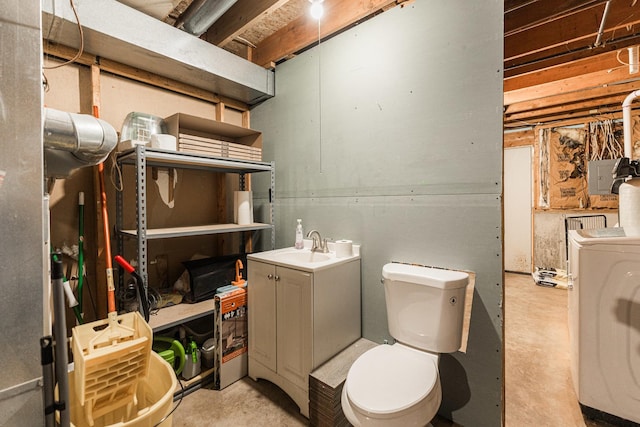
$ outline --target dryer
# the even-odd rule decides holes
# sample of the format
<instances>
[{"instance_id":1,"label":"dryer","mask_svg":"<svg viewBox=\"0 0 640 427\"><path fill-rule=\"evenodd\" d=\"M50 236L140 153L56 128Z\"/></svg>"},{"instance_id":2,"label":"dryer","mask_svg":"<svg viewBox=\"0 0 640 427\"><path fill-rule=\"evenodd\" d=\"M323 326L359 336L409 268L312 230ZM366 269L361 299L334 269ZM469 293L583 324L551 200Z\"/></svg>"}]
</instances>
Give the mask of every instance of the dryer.
<instances>
[{"instance_id":1,"label":"dryer","mask_svg":"<svg viewBox=\"0 0 640 427\"><path fill-rule=\"evenodd\" d=\"M569 327L572 377L575 391L580 404L640 424L640 237L625 237L621 227L592 230L569 230Z\"/></svg>"}]
</instances>

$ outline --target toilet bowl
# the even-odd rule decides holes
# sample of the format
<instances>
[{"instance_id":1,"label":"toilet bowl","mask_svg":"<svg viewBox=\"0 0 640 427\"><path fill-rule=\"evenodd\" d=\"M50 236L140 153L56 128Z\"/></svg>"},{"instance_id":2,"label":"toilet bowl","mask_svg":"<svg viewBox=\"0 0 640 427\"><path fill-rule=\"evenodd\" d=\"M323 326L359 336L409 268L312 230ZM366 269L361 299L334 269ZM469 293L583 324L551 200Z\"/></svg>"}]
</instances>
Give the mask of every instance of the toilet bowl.
<instances>
[{"instance_id":1,"label":"toilet bowl","mask_svg":"<svg viewBox=\"0 0 640 427\"><path fill-rule=\"evenodd\" d=\"M382 271L389 332L397 342L392 345L380 345L362 354L350 368L342 390L341 403L343 411L348 421L355 426L393 427L426 426L436 414L442 401L442 393L438 370L439 353L457 352L461 344L465 294L469 279L468 273L405 264L391 263L385 265Z\"/></svg>"},{"instance_id":2,"label":"toilet bowl","mask_svg":"<svg viewBox=\"0 0 640 427\"><path fill-rule=\"evenodd\" d=\"M397 343L393 345L381 345L366 352L352 365L342 390L341 405L346 418L354 427L359 425L392 427L425 426L432 420L440 406L442 395L437 366L439 355L419 350Z\"/></svg>"}]
</instances>

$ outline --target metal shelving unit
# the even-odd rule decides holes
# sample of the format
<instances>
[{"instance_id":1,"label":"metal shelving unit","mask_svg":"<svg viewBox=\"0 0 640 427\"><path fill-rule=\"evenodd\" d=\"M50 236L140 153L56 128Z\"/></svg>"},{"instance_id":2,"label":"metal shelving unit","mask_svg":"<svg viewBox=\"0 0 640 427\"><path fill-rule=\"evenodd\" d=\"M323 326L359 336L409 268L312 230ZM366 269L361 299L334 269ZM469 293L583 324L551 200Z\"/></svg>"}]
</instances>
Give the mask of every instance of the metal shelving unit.
<instances>
[{"instance_id":1,"label":"metal shelving unit","mask_svg":"<svg viewBox=\"0 0 640 427\"><path fill-rule=\"evenodd\" d=\"M271 229L271 247L275 248L275 235L273 203L275 192L275 179L274 162L265 162L222 158L204 155L149 148L143 145L139 145L134 148L123 152L118 155L116 160L119 165L133 165L135 169L136 183L136 229L123 229L123 194L119 191L116 196L116 229L119 253L124 253L124 238L132 238L137 240L138 273L142 277L146 290L148 283L147 240L157 239L264 230ZM147 167L160 167L186 169L193 169L211 172L232 173L239 175L239 190L245 190L245 174L250 173L269 172L271 177L269 193L270 215L270 223L255 223L247 225L239 225L231 223L169 228L148 229L147 200Z\"/></svg>"}]
</instances>

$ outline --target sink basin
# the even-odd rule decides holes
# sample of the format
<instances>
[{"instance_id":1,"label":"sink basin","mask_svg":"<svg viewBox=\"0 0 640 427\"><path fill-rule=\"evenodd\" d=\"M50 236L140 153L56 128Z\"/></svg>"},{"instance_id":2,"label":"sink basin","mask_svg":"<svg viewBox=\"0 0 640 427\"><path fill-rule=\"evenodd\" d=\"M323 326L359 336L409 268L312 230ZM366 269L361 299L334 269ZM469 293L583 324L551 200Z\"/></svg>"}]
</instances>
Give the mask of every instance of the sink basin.
<instances>
[{"instance_id":1,"label":"sink basin","mask_svg":"<svg viewBox=\"0 0 640 427\"><path fill-rule=\"evenodd\" d=\"M359 253L359 245L354 245L354 252L352 256L343 258L337 258L335 252L332 247L333 243L329 243L329 253L315 252L310 251L311 242L306 240L304 249L297 249L290 247L268 251L250 254L246 257L250 260L262 261L273 264L305 271L312 272L328 268L360 258Z\"/></svg>"},{"instance_id":2,"label":"sink basin","mask_svg":"<svg viewBox=\"0 0 640 427\"><path fill-rule=\"evenodd\" d=\"M290 260L291 262L312 263L327 261L332 258L327 254L317 252L313 252L305 250L304 251L290 252L285 252L280 255L284 260Z\"/></svg>"}]
</instances>

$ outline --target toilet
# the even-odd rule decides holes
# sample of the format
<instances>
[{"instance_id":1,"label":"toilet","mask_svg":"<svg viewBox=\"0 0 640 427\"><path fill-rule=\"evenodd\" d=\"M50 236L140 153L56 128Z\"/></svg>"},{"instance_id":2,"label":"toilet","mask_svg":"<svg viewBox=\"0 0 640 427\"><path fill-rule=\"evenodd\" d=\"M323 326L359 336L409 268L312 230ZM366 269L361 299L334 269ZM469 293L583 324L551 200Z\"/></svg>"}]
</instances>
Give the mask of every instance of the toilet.
<instances>
[{"instance_id":1,"label":"toilet","mask_svg":"<svg viewBox=\"0 0 640 427\"><path fill-rule=\"evenodd\" d=\"M442 393L438 370L439 354L456 352L461 345L466 288L469 282L468 273L397 263L385 264L382 271L389 332L396 342L391 345L379 345L361 355L350 368L342 390L341 405L347 419L353 426L427 426L436 414L441 403Z\"/></svg>"}]
</instances>

